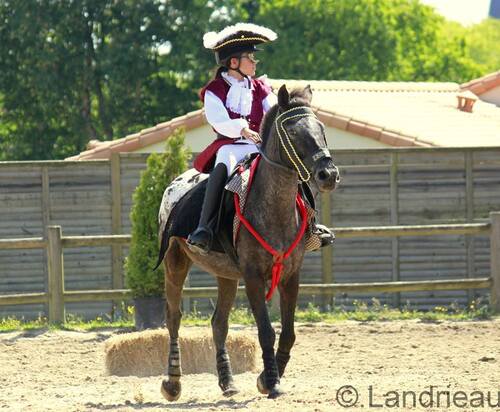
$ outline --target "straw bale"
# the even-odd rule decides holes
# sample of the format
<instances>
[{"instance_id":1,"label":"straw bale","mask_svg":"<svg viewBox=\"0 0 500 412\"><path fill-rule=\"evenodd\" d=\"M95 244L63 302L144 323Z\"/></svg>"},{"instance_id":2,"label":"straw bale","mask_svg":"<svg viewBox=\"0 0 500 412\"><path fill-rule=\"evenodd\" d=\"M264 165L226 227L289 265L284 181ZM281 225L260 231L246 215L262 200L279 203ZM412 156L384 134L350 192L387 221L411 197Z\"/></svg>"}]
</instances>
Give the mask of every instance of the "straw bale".
<instances>
[{"instance_id":1,"label":"straw bale","mask_svg":"<svg viewBox=\"0 0 500 412\"><path fill-rule=\"evenodd\" d=\"M110 375L125 376L133 375L142 377L147 376L161 375L166 373L169 344L169 337L167 329L156 329L117 335L110 338L105 342L105 358L106 370ZM181 328L179 335L182 373L187 374L208 372L216 374L215 359L215 349L213 341L211 328ZM233 373L241 373L255 370L256 353L257 345L254 337L247 332L239 331L229 331L226 343L230 358Z\"/></svg>"}]
</instances>

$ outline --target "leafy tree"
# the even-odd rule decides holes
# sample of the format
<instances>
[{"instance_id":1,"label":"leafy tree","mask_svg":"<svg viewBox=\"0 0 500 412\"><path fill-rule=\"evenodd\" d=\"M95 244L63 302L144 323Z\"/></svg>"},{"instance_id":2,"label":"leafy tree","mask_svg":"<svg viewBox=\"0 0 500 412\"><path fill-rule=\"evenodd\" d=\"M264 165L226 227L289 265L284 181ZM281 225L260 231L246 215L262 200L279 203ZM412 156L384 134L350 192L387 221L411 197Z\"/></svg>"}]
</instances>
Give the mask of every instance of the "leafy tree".
<instances>
[{"instance_id":1,"label":"leafy tree","mask_svg":"<svg viewBox=\"0 0 500 412\"><path fill-rule=\"evenodd\" d=\"M482 74L494 72L500 70L500 20L498 19L488 18L478 24L472 26L467 29L468 51L472 59L473 59L482 67Z\"/></svg>"},{"instance_id":2,"label":"leafy tree","mask_svg":"<svg viewBox=\"0 0 500 412\"><path fill-rule=\"evenodd\" d=\"M0 0L0 93L2 97L0 115L0 159L39 159L62 158L82 150L90 139L106 140L123 136L198 107L197 92L207 77L213 62L202 49L202 36L209 26L226 17L214 13L221 0L217 0L208 4L199 0L69 0Z\"/></svg>"},{"instance_id":3,"label":"leafy tree","mask_svg":"<svg viewBox=\"0 0 500 412\"><path fill-rule=\"evenodd\" d=\"M273 28L279 35L279 39L266 47L260 69L273 77L288 78L331 79L390 81L463 81L479 74L478 67L467 56L463 34L450 38L442 31L447 22L431 8L421 4L416 0L364 0L360 1L342 0L261 0L256 22ZM245 2L238 10L241 17L245 19L248 15Z\"/></svg>"},{"instance_id":4,"label":"leafy tree","mask_svg":"<svg viewBox=\"0 0 500 412\"><path fill-rule=\"evenodd\" d=\"M189 151L184 146L185 133L183 129L177 129L167 140L165 153L153 153L148 157L146 169L142 172L140 182L133 195L133 205L130 216L132 227L131 233L132 237L128 256L125 263L126 283L135 297L163 296L164 290L164 275L162 266L153 271L158 256L159 248L157 217L163 194L165 189L176 177L187 169L189 157Z\"/></svg>"}]
</instances>

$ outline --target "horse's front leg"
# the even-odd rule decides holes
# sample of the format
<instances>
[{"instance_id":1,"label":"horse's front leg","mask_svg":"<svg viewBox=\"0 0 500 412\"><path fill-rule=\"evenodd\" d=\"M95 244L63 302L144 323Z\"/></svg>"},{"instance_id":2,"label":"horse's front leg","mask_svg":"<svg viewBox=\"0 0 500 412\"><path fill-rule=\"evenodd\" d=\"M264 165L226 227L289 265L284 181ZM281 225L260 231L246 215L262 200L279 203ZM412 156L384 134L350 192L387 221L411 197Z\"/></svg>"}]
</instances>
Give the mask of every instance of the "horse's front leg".
<instances>
[{"instance_id":1,"label":"horse's front leg","mask_svg":"<svg viewBox=\"0 0 500 412\"><path fill-rule=\"evenodd\" d=\"M275 334L270 321L265 300L265 280L261 277L254 274L251 276L245 276L246 292L258 329L259 342L262 350L262 355L264 367L263 374L260 375L257 381L257 386L260 392L268 395L269 398L275 398L283 393L279 385L280 380L274 350Z\"/></svg>"},{"instance_id":2,"label":"horse's front leg","mask_svg":"<svg viewBox=\"0 0 500 412\"><path fill-rule=\"evenodd\" d=\"M282 328L279 339L278 349L276 353L276 359L278 368L279 376L282 377L290 357L290 353L295 341L294 321L295 315L295 311L299 287L299 273L297 272L285 281L287 283L280 283L279 287L280 295L280 302L281 320Z\"/></svg>"}]
</instances>

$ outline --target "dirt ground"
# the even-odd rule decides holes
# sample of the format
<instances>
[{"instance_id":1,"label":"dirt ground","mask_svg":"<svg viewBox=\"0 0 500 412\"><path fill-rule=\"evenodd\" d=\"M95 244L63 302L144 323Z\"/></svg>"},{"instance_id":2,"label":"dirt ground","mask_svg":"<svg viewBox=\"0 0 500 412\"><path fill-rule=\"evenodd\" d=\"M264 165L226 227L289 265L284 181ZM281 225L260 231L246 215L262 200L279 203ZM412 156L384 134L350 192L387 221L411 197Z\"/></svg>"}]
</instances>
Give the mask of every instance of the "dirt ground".
<instances>
[{"instance_id":1,"label":"dirt ground","mask_svg":"<svg viewBox=\"0 0 500 412\"><path fill-rule=\"evenodd\" d=\"M499 411L500 373L500 318L493 321L424 323L417 321L369 322L345 322L334 324L297 324L297 339L286 375L281 381L286 394L273 401L258 393L255 384L258 371L235 375L235 381L241 393L229 399L223 398L217 385L217 378L210 374L185 375L182 380L183 392L178 402L169 403L160 395L161 376L144 378L106 376L104 368L104 341L117 331L91 332L45 331L5 333L0 334L0 411L128 411L169 409L180 411L248 409L263 411L422 410L428 411L449 410ZM356 407L342 407L356 400ZM248 328L256 335L256 328Z\"/></svg>"}]
</instances>

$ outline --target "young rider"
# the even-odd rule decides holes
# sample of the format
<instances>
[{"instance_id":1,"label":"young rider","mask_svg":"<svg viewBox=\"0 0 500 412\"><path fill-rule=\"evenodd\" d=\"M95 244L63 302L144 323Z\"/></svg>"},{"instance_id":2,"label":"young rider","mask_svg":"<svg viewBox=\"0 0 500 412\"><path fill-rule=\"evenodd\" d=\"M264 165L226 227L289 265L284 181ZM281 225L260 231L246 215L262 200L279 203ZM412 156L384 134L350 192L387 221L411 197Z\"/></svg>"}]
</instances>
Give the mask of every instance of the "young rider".
<instances>
[{"instance_id":1,"label":"young rider","mask_svg":"<svg viewBox=\"0 0 500 412\"><path fill-rule=\"evenodd\" d=\"M258 152L257 144L261 142L259 128L264 115L277 101L269 85L259 78L255 78L257 61L255 57L256 45L273 41L277 38L277 34L268 28L248 23L240 23L227 27L218 33L212 32L206 33L203 39L205 47L214 51L216 60L219 67L214 78L201 91L200 96L203 101L207 120L217 134L217 138L195 159L194 166L199 172L210 173L208 181L198 227L187 239L190 248L204 254L209 252L213 237L213 230L211 226L218 208L227 177L237 163L250 153ZM322 245L332 244L333 235L322 226Z\"/></svg>"}]
</instances>

